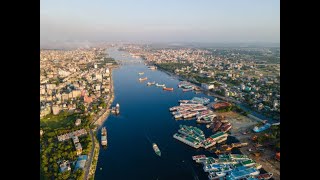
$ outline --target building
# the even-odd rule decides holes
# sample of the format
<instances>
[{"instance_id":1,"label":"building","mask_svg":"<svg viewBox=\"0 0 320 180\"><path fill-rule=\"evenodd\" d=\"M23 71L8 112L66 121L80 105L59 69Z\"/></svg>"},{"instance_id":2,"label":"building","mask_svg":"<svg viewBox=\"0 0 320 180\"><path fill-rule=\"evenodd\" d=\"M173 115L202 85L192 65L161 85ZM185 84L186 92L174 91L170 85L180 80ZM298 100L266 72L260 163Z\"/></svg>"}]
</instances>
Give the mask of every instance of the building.
<instances>
[{"instance_id":1,"label":"building","mask_svg":"<svg viewBox=\"0 0 320 180\"><path fill-rule=\"evenodd\" d=\"M78 157L75 167L75 171L79 169L84 169L86 162L88 158L88 156L86 155L82 155Z\"/></svg>"},{"instance_id":2,"label":"building","mask_svg":"<svg viewBox=\"0 0 320 180\"><path fill-rule=\"evenodd\" d=\"M59 114L61 109L60 108L58 105L54 105L53 107L52 105L52 111L53 115L58 115Z\"/></svg>"},{"instance_id":3,"label":"building","mask_svg":"<svg viewBox=\"0 0 320 180\"><path fill-rule=\"evenodd\" d=\"M107 75L105 76L109 76L110 74L109 68L106 68L105 74Z\"/></svg>"},{"instance_id":4,"label":"building","mask_svg":"<svg viewBox=\"0 0 320 180\"><path fill-rule=\"evenodd\" d=\"M214 89L214 84L211 84L201 83L201 87L206 90Z\"/></svg>"},{"instance_id":5,"label":"building","mask_svg":"<svg viewBox=\"0 0 320 180\"><path fill-rule=\"evenodd\" d=\"M62 97L62 101L67 101L69 98L69 94L64 93L60 96Z\"/></svg>"},{"instance_id":6,"label":"building","mask_svg":"<svg viewBox=\"0 0 320 180\"><path fill-rule=\"evenodd\" d=\"M48 89L52 90L56 88L56 84L46 84L47 91Z\"/></svg>"},{"instance_id":7,"label":"building","mask_svg":"<svg viewBox=\"0 0 320 180\"><path fill-rule=\"evenodd\" d=\"M98 80L102 80L102 74L96 74L96 79Z\"/></svg>"},{"instance_id":8,"label":"building","mask_svg":"<svg viewBox=\"0 0 320 180\"><path fill-rule=\"evenodd\" d=\"M77 119L75 122L75 126L79 126L81 123L81 119Z\"/></svg>"},{"instance_id":9,"label":"building","mask_svg":"<svg viewBox=\"0 0 320 180\"><path fill-rule=\"evenodd\" d=\"M74 144L80 143L79 142L79 138L77 136L73 136L72 139Z\"/></svg>"},{"instance_id":10,"label":"building","mask_svg":"<svg viewBox=\"0 0 320 180\"><path fill-rule=\"evenodd\" d=\"M69 161L64 160L59 166L60 166L60 172L62 173L66 171L70 171L71 169Z\"/></svg>"},{"instance_id":11,"label":"building","mask_svg":"<svg viewBox=\"0 0 320 180\"><path fill-rule=\"evenodd\" d=\"M81 95L81 91L79 90L73 90L72 93L72 97L74 98L82 96Z\"/></svg>"},{"instance_id":12,"label":"building","mask_svg":"<svg viewBox=\"0 0 320 180\"><path fill-rule=\"evenodd\" d=\"M93 101L92 97L84 96L84 102L89 104L90 103Z\"/></svg>"},{"instance_id":13,"label":"building","mask_svg":"<svg viewBox=\"0 0 320 180\"><path fill-rule=\"evenodd\" d=\"M40 113L40 117L43 117L51 113L51 108L48 106L43 109L41 109Z\"/></svg>"},{"instance_id":14,"label":"building","mask_svg":"<svg viewBox=\"0 0 320 180\"><path fill-rule=\"evenodd\" d=\"M82 151L82 147L80 143L76 143L75 146L76 149L76 153L77 155L81 155Z\"/></svg>"}]
</instances>

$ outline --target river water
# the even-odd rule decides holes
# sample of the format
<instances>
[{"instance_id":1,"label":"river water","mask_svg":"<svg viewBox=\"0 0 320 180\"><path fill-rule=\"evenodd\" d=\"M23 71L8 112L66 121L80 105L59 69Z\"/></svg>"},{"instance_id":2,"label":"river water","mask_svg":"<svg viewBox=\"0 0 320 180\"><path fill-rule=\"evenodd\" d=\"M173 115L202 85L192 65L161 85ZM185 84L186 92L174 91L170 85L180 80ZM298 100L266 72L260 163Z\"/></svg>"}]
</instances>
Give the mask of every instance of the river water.
<instances>
[{"instance_id":1,"label":"river water","mask_svg":"<svg viewBox=\"0 0 320 180\"><path fill-rule=\"evenodd\" d=\"M207 137L212 134L204 125L197 125L195 120L184 121L182 120L176 121L169 112L169 108L178 104L178 100L183 99L190 99L196 96L210 98L212 102L213 97L207 96L201 93L196 95L194 92L182 92L182 90L177 88L178 80L161 71L154 71L150 70L143 64L125 64L114 70L113 74L115 98L112 106L119 102L120 106L120 116L110 115L104 123L108 132L108 147L105 149L101 148L96 170L95 179L100 180L116 180L131 179L148 180L157 179L161 180L182 179L186 180L203 179L208 179L207 174L203 172L202 166L193 162L191 155L204 154L208 156L215 156L213 153L202 149L197 150L188 146L173 138L173 134L177 132L180 124L183 124L196 126L203 130ZM120 54L130 55L128 53L119 51L115 49L109 49L108 53L110 57L123 60L137 60L130 57L124 57ZM145 85L149 81L155 81L161 84L165 83L167 87L174 87L174 92L163 91L161 87L151 86ZM163 154L159 157L155 154L152 147L152 143L156 143ZM148 77L148 81L142 82L137 81L141 77ZM229 136L228 143L237 141L233 137ZM98 130L98 139L100 142L100 130ZM144 72L144 75L139 76L138 72Z\"/></svg>"}]
</instances>

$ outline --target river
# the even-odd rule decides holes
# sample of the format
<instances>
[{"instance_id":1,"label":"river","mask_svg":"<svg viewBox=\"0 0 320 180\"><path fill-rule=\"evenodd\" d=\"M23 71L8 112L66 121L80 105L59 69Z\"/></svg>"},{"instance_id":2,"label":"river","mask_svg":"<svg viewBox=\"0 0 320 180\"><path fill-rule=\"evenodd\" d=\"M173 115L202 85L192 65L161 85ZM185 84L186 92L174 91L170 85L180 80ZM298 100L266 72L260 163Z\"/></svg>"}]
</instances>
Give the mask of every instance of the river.
<instances>
[{"instance_id":1,"label":"river","mask_svg":"<svg viewBox=\"0 0 320 180\"><path fill-rule=\"evenodd\" d=\"M177 88L178 80L161 71L154 71L150 70L143 64L125 64L113 70L113 75L115 98L112 106L119 102L120 106L120 116L110 115L103 125L106 126L108 133L108 148L100 150L95 179L100 180L108 179L113 180L133 179L148 180L157 179L161 180L180 179L188 180L201 179L208 179L207 174L203 172L202 165L194 163L191 156L199 154L204 154L210 156L215 156L211 152L201 149L197 150L182 143L173 138L173 134L177 132L180 124L183 124L196 126L203 130L207 137L213 133L206 129L204 125L197 125L195 120L183 121L184 120L175 121L168 109L173 106L178 105L178 100L183 99L190 99L195 96L200 97L206 97L212 100L214 98L201 93L196 95L194 92L182 92L182 90ZM136 60L131 57L124 57L120 54L130 54L114 49L109 49L108 53L110 57L127 61ZM161 84L165 83L167 87L174 87L174 92L164 91L159 87L145 85L149 81L155 81ZM162 153L160 158L154 152L151 144L156 142ZM148 81L142 82L137 81L141 77L148 77ZM236 141L234 137L229 136L227 143ZM101 128L98 131L98 139L100 142L100 134ZM144 75L139 76L138 72L144 72Z\"/></svg>"}]
</instances>

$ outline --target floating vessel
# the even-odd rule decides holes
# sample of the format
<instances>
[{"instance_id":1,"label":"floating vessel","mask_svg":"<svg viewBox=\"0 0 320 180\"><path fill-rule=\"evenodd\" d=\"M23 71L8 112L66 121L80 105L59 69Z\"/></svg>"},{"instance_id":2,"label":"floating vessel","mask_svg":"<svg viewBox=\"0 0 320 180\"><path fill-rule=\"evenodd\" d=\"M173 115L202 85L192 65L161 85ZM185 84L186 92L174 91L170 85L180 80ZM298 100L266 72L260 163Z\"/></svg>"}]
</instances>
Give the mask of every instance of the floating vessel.
<instances>
[{"instance_id":1,"label":"floating vessel","mask_svg":"<svg viewBox=\"0 0 320 180\"><path fill-rule=\"evenodd\" d=\"M259 169L263 168L262 167L262 165L257 163L254 165L254 168Z\"/></svg>"},{"instance_id":2,"label":"floating vessel","mask_svg":"<svg viewBox=\"0 0 320 180\"><path fill-rule=\"evenodd\" d=\"M101 145L103 146L107 146L107 132L106 127L103 127L101 131Z\"/></svg>"},{"instance_id":3,"label":"floating vessel","mask_svg":"<svg viewBox=\"0 0 320 180\"><path fill-rule=\"evenodd\" d=\"M205 105L209 103L210 101L210 99L209 98L201 97L195 97L190 100L192 102L199 103Z\"/></svg>"},{"instance_id":4,"label":"floating vessel","mask_svg":"<svg viewBox=\"0 0 320 180\"><path fill-rule=\"evenodd\" d=\"M266 124L260 127L255 126L253 129L254 132L258 133L270 128L271 126L271 124L270 123L266 123Z\"/></svg>"},{"instance_id":5,"label":"floating vessel","mask_svg":"<svg viewBox=\"0 0 320 180\"><path fill-rule=\"evenodd\" d=\"M156 83L155 85L158 87L165 87L165 84L160 84Z\"/></svg>"},{"instance_id":6,"label":"floating vessel","mask_svg":"<svg viewBox=\"0 0 320 180\"><path fill-rule=\"evenodd\" d=\"M116 105L115 111L117 115L118 114L120 113L120 106L118 102Z\"/></svg>"},{"instance_id":7,"label":"floating vessel","mask_svg":"<svg viewBox=\"0 0 320 180\"><path fill-rule=\"evenodd\" d=\"M266 174L261 174L256 177L257 179L262 180L267 180L271 178L272 178L273 174L274 173L264 173Z\"/></svg>"},{"instance_id":8,"label":"floating vessel","mask_svg":"<svg viewBox=\"0 0 320 180\"><path fill-rule=\"evenodd\" d=\"M203 140L203 144L202 142L204 148L206 149L211 147L215 145L216 143L216 141L215 141L211 138L210 137L208 138L204 141Z\"/></svg>"},{"instance_id":9,"label":"floating vessel","mask_svg":"<svg viewBox=\"0 0 320 180\"><path fill-rule=\"evenodd\" d=\"M194 160L197 160L202 158L206 158L206 156L204 155L194 155L196 156L192 156L193 161Z\"/></svg>"},{"instance_id":10,"label":"floating vessel","mask_svg":"<svg viewBox=\"0 0 320 180\"><path fill-rule=\"evenodd\" d=\"M209 136L218 143L220 143L226 140L227 140L228 134L223 132L217 132L216 134Z\"/></svg>"},{"instance_id":11,"label":"floating vessel","mask_svg":"<svg viewBox=\"0 0 320 180\"><path fill-rule=\"evenodd\" d=\"M249 159L248 160L242 161L241 164L246 167L250 167L255 165L256 164L253 160Z\"/></svg>"},{"instance_id":12,"label":"floating vessel","mask_svg":"<svg viewBox=\"0 0 320 180\"><path fill-rule=\"evenodd\" d=\"M158 68L155 66L149 66L148 69L152 70L156 70Z\"/></svg>"},{"instance_id":13,"label":"floating vessel","mask_svg":"<svg viewBox=\"0 0 320 180\"><path fill-rule=\"evenodd\" d=\"M139 81L143 81L147 80L147 77L143 78L139 78Z\"/></svg>"},{"instance_id":14,"label":"floating vessel","mask_svg":"<svg viewBox=\"0 0 320 180\"><path fill-rule=\"evenodd\" d=\"M241 161L246 160L247 160L250 158L246 155L238 154L231 154L228 156L232 159L237 160L243 160Z\"/></svg>"},{"instance_id":15,"label":"floating vessel","mask_svg":"<svg viewBox=\"0 0 320 180\"><path fill-rule=\"evenodd\" d=\"M144 74L144 72L140 72L137 74L142 75Z\"/></svg>"},{"instance_id":16,"label":"floating vessel","mask_svg":"<svg viewBox=\"0 0 320 180\"><path fill-rule=\"evenodd\" d=\"M152 146L153 144L153 149L155 153L159 156L161 156L161 152L157 145L158 144L153 143Z\"/></svg>"},{"instance_id":17,"label":"floating vessel","mask_svg":"<svg viewBox=\"0 0 320 180\"><path fill-rule=\"evenodd\" d=\"M246 146L249 144L245 142L243 143L232 143L231 146L234 147L241 147Z\"/></svg>"},{"instance_id":18,"label":"floating vessel","mask_svg":"<svg viewBox=\"0 0 320 180\"><path fill-rule=\"evenodd\" d=\"M190 88L188 89L184 89L181 91L185 92L192 91L194 89Z\"/></svg>"},{"instance_id":19,"label":"floating vessel","mask_svg":"<svg viewBox=\"0 0 320 180\"><path fill-rule=\"evenodd\" d=\"M171 88L163 87L163 90L169 91L173 91L175 89Z\"/></svg>"},{"instance_id":20,"label":"floating vessel","mask_svg":"<svg viewBox=\"0 0 320 180\"><path fill-rule=\"evenodd\" d=\"M172 136L176 139L194 148L198 148L201 147L200 141L189 136L184 135L177 133L176 133Z\"/></svg>"},{"instance_id":21,"label":"floating vessel","mask_svg":"<svg viewBox=\"0 0 320 180\"><path fill-rule=\"evenodd\" d=\"M226 177L227 180L234 180L244 178L248 176L255 176L260 174L260 171L254 168L249 168L247 169L239 169L241 170L235 169L233 170L229 173L231 174Z\"/></svg>"},{"instance_id":22,"label":"floating vessel","mask_svg":"<svg viewBox=\"0 0 320 180\"><path fill-rule=\"evenodd\" d=\"M215 124L213 131L217 132L216 131L222 126L222 123L219 121L218 120Z\"/></svg>"},{"instance_id":23,"label":"floating vessel","mask_svg":"<svg viewBox=\"0 0 320 180\"><path fill-rule=\"evenodd\" d=\"M231 123L230 125L228 125L224 127L223 127L221 131L224 132L225 132L229 131L232 127Z\"/></svg>"},{"instance_id":24,"label":"floating vessel","mask_svg":"<svg viewBox=\"0 0 320 180\"><path fill-rule=\"evenodd\" d=\"M150 86L155 84L155 82L148 82L147 85Z\"/></svg>"}]
</instances>

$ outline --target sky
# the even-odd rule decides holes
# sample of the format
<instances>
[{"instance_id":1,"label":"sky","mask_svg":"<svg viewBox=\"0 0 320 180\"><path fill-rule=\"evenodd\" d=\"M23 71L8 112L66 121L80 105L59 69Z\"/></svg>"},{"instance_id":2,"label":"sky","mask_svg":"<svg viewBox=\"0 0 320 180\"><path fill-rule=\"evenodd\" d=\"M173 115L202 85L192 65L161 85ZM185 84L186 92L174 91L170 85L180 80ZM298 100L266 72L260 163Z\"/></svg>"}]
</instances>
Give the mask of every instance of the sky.
<instances>
[{"instance_id":1,"label":"sky","mask_svg":"<svg viewBox=\"0 0 320 180\"><path fill-rule=\"evenodd\" d=\"M102 41L146 42L194 42L215 43L264 42L280 43L280 0L40 0L40 46L56 42L79 42Z\"/></svg>"}]
</instances>

